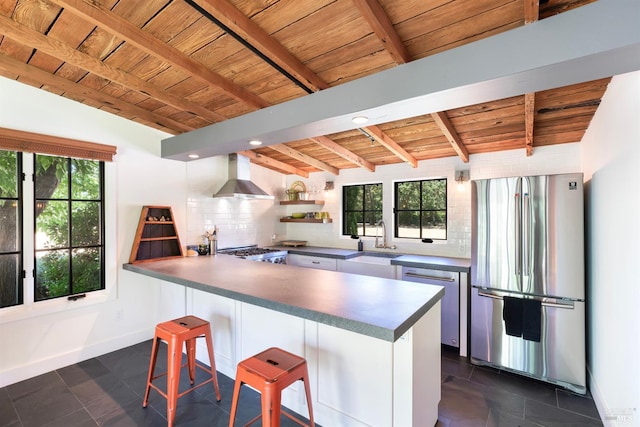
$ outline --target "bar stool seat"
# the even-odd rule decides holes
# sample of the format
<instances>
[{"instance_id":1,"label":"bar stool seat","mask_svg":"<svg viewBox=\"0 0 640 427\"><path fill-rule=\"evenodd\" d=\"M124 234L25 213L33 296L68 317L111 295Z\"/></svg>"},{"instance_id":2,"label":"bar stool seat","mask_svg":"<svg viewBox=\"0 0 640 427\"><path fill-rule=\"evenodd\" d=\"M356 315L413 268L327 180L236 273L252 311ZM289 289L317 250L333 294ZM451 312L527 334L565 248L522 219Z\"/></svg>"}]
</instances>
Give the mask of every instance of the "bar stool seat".
<instances>
[{"instance_id":1,"label":"bar stool seat","mask_svg":"<svg viewBox=\"0 0 640 427\"><path fill-rule=\"evenodd\" d=\"M167 399L167 415L168 425L172 427L175 417L177 399L190 392L210 382L214 385L217 401L221 400L215 365L210 324L209 322L194 316L185 316L156 325L146 389L142 407L147 407L151 387ZM159 346L161 341L165 341L168 347L167 364L167 372L156 376L154 374ZM210 363L210 368L196 361L196 338L202 337L206 339ZM179 394L179 379L181 367L188 366L191 388ZM196 366L197 367L212 375L208 379L194 386ZM153 381L167 375L167 388L166 393L154 384ZM187 358L187 363L182 364L182 353L183 343L186 348Z\"/></svg>"},{"instance_id":2,"label":"bar stool seat","mask_svg":"<svg viewBox=\"0 0 640 427\"><path fill-rule=\"evenodd\" d=\"M240 362L237 367L230 418L229 427L233 427L237 408L240 389L243 384L249 385L261 393L262 413L247 423L245 427L253 423L262 417L262 426L267 427L279 427L281 413L301 425L307 427L313 427L314 425L311 396L308 375L307 363L305 359L276 347L273 347ZM302 380L304 384L310 424L305 424L297 418L285 412L281 412L281 392L286 388L298 380Z\"/></svg>"}]
</instances>

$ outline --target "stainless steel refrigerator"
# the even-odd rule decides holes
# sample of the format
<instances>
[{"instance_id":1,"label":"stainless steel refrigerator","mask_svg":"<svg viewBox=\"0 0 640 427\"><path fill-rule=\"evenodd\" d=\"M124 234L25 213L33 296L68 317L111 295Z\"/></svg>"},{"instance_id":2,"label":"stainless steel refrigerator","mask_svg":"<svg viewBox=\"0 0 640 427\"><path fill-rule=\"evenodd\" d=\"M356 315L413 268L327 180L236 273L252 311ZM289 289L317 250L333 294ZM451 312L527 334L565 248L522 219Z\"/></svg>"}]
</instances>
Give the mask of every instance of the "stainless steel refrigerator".
<instances>
[{"instance_id":1,"label":"stainless steel refrigerator","mask_svg":"<svg viewBox=\"0 0 640 427\"><path fill-rule=\"evenodd\" d=\"M586 392L584 247L583 174L561 174L545 176L529 176L472 181L472 245L470 345L471 361L475 364L488 365L556 384L582 394Z\"/></svg>"}]
</instances>

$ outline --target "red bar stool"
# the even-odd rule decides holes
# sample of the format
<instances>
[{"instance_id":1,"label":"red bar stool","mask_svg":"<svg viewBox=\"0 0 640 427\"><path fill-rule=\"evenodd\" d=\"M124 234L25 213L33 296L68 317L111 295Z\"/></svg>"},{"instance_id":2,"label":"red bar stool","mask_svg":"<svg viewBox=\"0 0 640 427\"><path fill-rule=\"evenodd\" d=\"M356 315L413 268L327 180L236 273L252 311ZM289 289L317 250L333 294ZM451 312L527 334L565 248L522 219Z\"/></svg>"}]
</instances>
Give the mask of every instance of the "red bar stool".
<instances>
[{"instance_id":1,"label":"red bar stool","mask_svg":"<svg viewBox=\"0 0 640 427\"><path fill-rule=\"evenodd\" d=\"M209 322L194 316L187 316L158 324L155 329L155 333L150 362L147 385L143 402L143 407L147 407L150 389L153 388L167 399L167 414L168 426L172 426L175 418L177 399L190 392L208 383L213 382L217 400L221 400L216 371L213 350L213 344ZM211 378L179 394L179 381L180 371L183 366L188 366L190 382L193 386L195 379L195 368L197 367L211 374ZM154 377L154 373L159 345L161 340L167 342L168 350L168 368L166 373ZM204 337L206 340L211 368L208 368L196 361L196 338ZM166 393L158 388L152 381L167 375L167 389ZM182 364L182 353L183 343L186 347L187 363Z\"/></svg>"},{"instance_id":2,"label":"red bar stool","mask_svg":"<svg viewBox=\"0 0 640 427\"><path fill-rule=\"evenodd\" d=\"M283 414L304 427L314 427L312 405L306 359L277 348L273 347L240 362L237 368L230 418L229 427L233 427L236 413L240 389L243 384L247 384L260 392L261 396L262 413L247 423L245 427L253 423L262 417L262 426L267 427L279 427L281 411L281 392L299 379L304 383L309 414L310 425L305 424L300 420L285 412Z\"/></svg>"}]
</instances>

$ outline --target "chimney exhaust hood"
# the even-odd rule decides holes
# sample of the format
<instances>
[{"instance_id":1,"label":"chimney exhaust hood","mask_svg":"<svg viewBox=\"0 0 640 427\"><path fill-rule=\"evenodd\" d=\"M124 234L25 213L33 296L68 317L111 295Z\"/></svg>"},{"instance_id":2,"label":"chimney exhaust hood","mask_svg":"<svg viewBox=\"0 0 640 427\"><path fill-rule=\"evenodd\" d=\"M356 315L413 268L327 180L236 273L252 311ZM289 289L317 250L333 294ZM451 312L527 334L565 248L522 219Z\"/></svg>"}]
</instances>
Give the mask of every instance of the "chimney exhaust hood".
<instances>
[{"instance_id":1,"label":"chimney exhaust hood","mask_svg":"<svg viewBox=\"0 0 640 427\"><path fill-rule=\"evenodd\" d=\"M275 197L268 194L250 180L250 160L246 157L233 153L228 155L228 181L222 186L220 190L213 195L214 198L231 198L254 199L271 200Z\"/></svg>"}]
</instances>

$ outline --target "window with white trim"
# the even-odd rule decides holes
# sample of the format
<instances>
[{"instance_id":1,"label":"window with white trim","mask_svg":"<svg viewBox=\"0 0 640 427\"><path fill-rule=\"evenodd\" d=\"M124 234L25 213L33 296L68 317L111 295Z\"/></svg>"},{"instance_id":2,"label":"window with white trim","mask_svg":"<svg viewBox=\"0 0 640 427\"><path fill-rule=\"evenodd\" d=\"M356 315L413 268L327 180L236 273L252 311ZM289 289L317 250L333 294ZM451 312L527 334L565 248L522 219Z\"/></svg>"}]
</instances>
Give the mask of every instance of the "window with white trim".
<instances>
[{"instance_id":1,"label":"window with white trim","mask_svg":"<svg viewBox=\"0 0 640 427\"><path fill-rule=\"evenodd\" d=\"M27 274L23 270L24 256L34 256L33 292L26 292L35 302L62 297L74 299L92 291L105 289L104 234L104 162L93 160L6 151L0 151L0 217L2 221L0 239L0 308L23 304L25 292L23 282ZM32 159L33 173L26 177L22 172L23 156ZM27 239L33 241L33 253L25 254L23 242ZM33 192L28 192L23 189L26 179L33 179ZM33 215L25 215L25 206L33 206ZM34 220L29 224L23 223L24 216ZM29 203L25 203L25 198L30 198Z\"/></svg>"}]
</instances>

